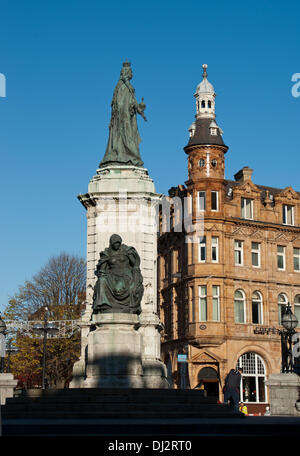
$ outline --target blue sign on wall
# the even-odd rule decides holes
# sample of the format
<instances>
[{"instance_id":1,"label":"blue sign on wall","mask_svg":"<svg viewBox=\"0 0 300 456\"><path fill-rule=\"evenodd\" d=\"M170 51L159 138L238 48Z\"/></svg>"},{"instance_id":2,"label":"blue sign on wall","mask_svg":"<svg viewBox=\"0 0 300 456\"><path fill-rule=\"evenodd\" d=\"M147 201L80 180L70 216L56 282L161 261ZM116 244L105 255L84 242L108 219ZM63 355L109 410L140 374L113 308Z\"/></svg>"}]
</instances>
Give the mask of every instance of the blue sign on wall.
<instances>
[{"instance_id":1,"label":"blue sign on wall","mask_svg":"<svg viewBox=\"0 0 300 456\"><path fill-rule=\"evenodd\" d=\"M177 359L178 362L187 362L187 354L178 354Z\"/></svg>"}]
</instances>

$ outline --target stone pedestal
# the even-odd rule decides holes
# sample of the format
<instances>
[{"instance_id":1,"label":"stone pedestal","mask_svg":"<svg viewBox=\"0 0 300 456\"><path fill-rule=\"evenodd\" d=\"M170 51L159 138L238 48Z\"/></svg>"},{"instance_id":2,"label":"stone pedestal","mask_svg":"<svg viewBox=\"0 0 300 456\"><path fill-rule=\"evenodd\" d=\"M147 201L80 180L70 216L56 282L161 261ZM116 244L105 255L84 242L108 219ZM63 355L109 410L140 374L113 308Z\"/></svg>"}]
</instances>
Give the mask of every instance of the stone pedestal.
<instances>
[{"instance_id":1,"label":"stone pedestal","mask_svg":"<svg viewBox=\"0 0 300 456\"><path fill-rule=\"evenodd\" d=\"M281 373L279 374L271 374L269 378L266 382L266 384L269 388L269 392L270 412L271 415L296 416L300 416L300 412L296 409L295 402L299 399L300 385L300 378L298 375L290 373Z\"/></svg>"},{"instance_id":2,"label":"stone pedestal","mask_svg":"<svg viewBox=\"0 0 300 456\"><path fill-rule=\"evenodd\" d=\"M0 404L3 405L5 404L7 398L9 398L13 397L14 393L14 388L15 388L17 384L17 380L15 380L12 374L8 373L0 373Z\"/></svg>"},{"instance_id":3,"label":"stone pedestal","mask_svg":"<svg viewBox=\"0 0 300 456\"><path fill-rule=\"evenodd\" d=\"M94 339L89 331L92 323L92 307L93 289L96 281L95 272L100 252L109 246L109 239L112 234L119 234L124 244L135 247L141 259L140 269L143 276L144 294L141 304L142 312L138 317L139 325L137 331L141 338L141 356L144 374L148 373L147 388L168 388L165 365L160 361L160 333L161 327L157 312L157 240L156 211L161 197L155 191L154 184L148 173L147 169L130 166L113 165L106 168L100 168L90 182L88 188L88 193L78 196L79 200L87 210L87 291L86 310L81 322L81 336L82 348L80 360L74 366L71 388L85 387L89 382L84 381L87 374L87 354L91 351L90 343L94 343Z\"/></svg>"},{"instance_id":4,"label":"stone pedestal","mask_svg":"<svg viewBox=\"0 0 300 456\"><path fill-rule=\"evenodd\" d=\"M137 315L118 313L93 315L93 324L90 332L88 336L88 348L87 353L86 376L83 386L91 388L143 388L143 372L141 355L142 349L142 341L141 334L137 331L139 324Z\"/></svg>"}]
</instances>

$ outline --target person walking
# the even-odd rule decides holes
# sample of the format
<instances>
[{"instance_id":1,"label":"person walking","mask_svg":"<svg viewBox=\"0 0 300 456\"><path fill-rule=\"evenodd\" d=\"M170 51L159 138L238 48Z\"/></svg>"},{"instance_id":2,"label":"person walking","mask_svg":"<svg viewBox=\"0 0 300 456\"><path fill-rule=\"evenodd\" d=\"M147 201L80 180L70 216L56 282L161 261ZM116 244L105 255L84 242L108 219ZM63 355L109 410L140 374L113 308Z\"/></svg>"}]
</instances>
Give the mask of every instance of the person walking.
<instances>
[{"instance_id":1,"label":"person walking","mask_svg":"<svg viewBox=\"0 0 300 456\"><path fill-rule=\"evenodd\" d=\"M227 402L232 401L234 407L237 412L239 409L240 391L240 387L241 377L243 370L240 366L237 370L233 369L231 369L229 373L227 375L225 381L225 385L223 390L224 394L224 403L229 403Z\"/></svg>"}]
</instances>

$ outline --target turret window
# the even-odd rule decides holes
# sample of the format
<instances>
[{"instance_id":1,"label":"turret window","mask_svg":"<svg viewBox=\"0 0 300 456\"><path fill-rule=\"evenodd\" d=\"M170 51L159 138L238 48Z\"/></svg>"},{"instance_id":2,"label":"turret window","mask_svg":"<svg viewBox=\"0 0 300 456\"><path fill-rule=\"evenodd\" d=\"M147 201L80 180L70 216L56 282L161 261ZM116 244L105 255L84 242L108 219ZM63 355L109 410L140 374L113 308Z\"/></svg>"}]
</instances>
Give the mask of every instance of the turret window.
<instances>
[{"instance_id":1,"label":"turret window","mask_svg":"<svg viewBox=\"0 0 300 456\"><path fill-rule=\"evenodd\" d=\"M199 321L207 321L207 291L206 286L199 286Z\"/></svg>"},{"instance_id":2,"label":"turret window","mask_svg":"<svg viewBox=\"0 0 300 456\"><path fill-rule=\"evenodd\" d=\"M213 321L220 321L220 287L215 285L212 286L213 304Z\"/></svg>"},{"instance_id":3,"label":"turret window","mask_svg":"<svg viewBox=\"0 0 300 456\"><path fill-rule=\"evenodd\" d=\"M217 128L210 128L210 134L213 135L217 135Z\"/></svg>"},{"instance_id":4,"label":"turret window","mask_svg":"<svg viewBox=\"0 0 300 456\"><path fill-rule=\"evenodd\" d=\"M199 262L205 262L206 260L206 236L203 236L203 237L199 239L199 247L198 256Z\"/></svg>"},{"instance_id":5,"label":"turret window","mask_svg":"<svg viewBox=\"0 0 300 456\"><path fill-rule=\"evenodd\" d=\"M218 192L216 191L211 191L211 210L214 211L218 211Z\"/></svg>"},{"instance_id":6,"label":"turret window","mask_svg":"<svg viewBox=\"0 0 300 456\"><path fill-rule=\"evenodd\" d=\"M204 167L205 165L205 160L204 159L200 159L199 162L199 167Z\"/></svg>"},{"instance_id":7,"label":"turret window","mask_svg":"<svg viewBox=\"0 0 300 456\"><path fill-rule=\"evenodd\" d=\"M209 99L208 104L208 108L211 108L211 101Z\"/></svg>"},{"instance_id":8,"label":"turret window","mask_svg":"<svg viewBox=\"0 0 300 456\"><path fill-rule=\"evenodd\" d=\"M198 207L200 211L205 211L206 207L206 192L204 191L199 191L198 194Z\"/></svg>"},{"instance_id":9,"label":"turret window","mask_svg":"<svg viewBox=\"0 0 300 456\"><path fill-rule=\"evenodd\" d=\"M216 264L219 260L219 249L218 242L219 238L214 236L213 235L211 242L211 258L212 262L216 262Z\"/></svg>"},{"instance_id":10,"label":"turret window","mask_svg":"<svg viewBox=\"0 0 300 456\"><path fill-rule=\"evenodd\" d=\"M202 100L201 103L201 107L204 108L205 108L205 100Z\"/></svg>"}]
</instances>

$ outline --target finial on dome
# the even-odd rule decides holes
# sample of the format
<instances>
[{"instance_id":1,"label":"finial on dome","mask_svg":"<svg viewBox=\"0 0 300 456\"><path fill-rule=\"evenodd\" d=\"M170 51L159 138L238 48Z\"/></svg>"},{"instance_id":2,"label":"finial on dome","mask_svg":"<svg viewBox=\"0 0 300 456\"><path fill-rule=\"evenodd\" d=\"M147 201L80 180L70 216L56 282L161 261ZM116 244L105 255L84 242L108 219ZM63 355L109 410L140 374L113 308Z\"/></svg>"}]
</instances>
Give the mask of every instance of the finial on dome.
<instances>
[{"instance_id":1,"label":"finial on dome","mask_svg":"<svg viewBox=\"0 0 300 456\"><path fill-rule=\"evenodd\" d=\"M203 64L202 66L203 70L203 78L207 78L207 70L206 72L208 65L207 64Z\"/></svg>"}]
</instances>

